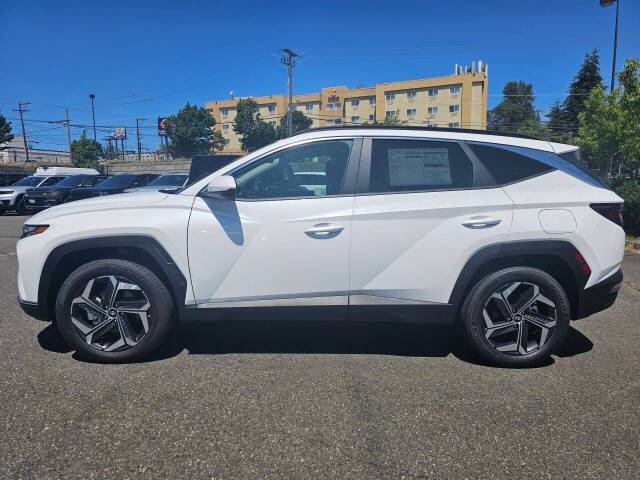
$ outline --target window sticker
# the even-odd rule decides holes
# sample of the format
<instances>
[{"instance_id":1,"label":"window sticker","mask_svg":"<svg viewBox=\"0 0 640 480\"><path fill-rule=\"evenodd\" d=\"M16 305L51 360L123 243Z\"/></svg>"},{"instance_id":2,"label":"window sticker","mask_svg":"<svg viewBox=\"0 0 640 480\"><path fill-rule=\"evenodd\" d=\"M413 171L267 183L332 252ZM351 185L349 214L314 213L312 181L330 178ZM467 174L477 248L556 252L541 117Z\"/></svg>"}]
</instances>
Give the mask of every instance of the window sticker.
<instances>
[{"instance_id":1,"label":"window sticker","mask_svg":"<svg viewBox=\"0 0 640 480\"><path fill-rule=\"evenodd\" d=\"M425 148L423 149L388 149L388 156L389 180L391 187L405 187L427 185L452 185L450 165L447 148Z\"/></svg>"}]
</instances>

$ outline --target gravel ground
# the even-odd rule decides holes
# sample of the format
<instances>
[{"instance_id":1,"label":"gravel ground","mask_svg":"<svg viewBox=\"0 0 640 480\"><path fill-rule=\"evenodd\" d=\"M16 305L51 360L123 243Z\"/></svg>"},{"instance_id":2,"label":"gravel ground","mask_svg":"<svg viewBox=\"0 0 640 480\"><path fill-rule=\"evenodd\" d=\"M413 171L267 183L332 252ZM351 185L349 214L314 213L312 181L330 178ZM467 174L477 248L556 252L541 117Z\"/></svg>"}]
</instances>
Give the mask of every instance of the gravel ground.
<instances>
[{"instance_id":1,"label":"gravel ground","mask_svg":"<svg viewBox=\"0 0 640 480\"><path fill-rule=\"evenodd\" d=\"M129 479L365 478L448 479L515 478L640 479L640 351L637 347L637 326L640 315L640 256L627 256L623 267L627 282L613 308L574 324L564 348L547 364L535 369L512 370L480 366L449 330L404 325L313 323L288 324L251 322L179 329L168 346L149 362L127 365L99 365L76 360L53 327L23 315L17 304L15 243L24 217L0 216L0 320L2 361L0 397L0 478L84 479L103 478Z\"/></svg>"}]
</instances>

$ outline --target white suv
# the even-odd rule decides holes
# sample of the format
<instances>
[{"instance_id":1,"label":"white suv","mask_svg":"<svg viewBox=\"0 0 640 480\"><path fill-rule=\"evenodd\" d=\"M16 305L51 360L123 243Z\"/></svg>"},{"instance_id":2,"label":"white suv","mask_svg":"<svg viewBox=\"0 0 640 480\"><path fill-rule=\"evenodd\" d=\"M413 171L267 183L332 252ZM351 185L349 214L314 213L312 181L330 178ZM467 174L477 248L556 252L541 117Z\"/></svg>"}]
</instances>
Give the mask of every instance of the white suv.
<instances>
[{"instance_id":1,"label":"white suv","mask_svg":"<svg viewBox=\"0 0 640 480\"><path fill-rule=\"evenodd\" d=\"M173 322L244 318L307 318L318 311L331 319L372 319L458 324L472 347L485 361L506 366L531 365L549 356L565 337L571 319L581 318L611 306L621 285L624 238L621 215L622 200L581 165L576 147L521 137L451 129L341 127L303 132L251 153L173 194L154 192L116 195L59 205L29 218L17 247L19 262L19 301L26 312L38 318L54 320L65 339L81 356L100 361L131 361L149 354L167 338ZM318 172L310 188L308 177Z\"/></svg>"}]
</instances>

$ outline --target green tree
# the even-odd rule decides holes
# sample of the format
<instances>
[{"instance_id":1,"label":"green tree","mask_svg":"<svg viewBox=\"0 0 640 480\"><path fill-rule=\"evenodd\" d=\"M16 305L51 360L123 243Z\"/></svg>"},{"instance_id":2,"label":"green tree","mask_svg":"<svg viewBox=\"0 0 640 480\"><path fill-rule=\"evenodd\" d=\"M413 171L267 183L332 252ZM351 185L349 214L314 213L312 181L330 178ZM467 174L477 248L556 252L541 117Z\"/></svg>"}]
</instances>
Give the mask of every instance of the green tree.
<instances>
[{"instance_id":1,"label":"green tree","mask_svg":"<svg viewBox=\"0 0 640 480\"><path fill-rule=\"evenodd\" d=\"M292 116L293 134L310 128L313 122L313 120L306 116L303 112L296 110L292 111ZM284 138L288 136L287 119L286 115L280 119L280 125L276 129L276 138Z\"/></svg>"},{"instance_id":2,"label":"green tree","mask_svg":"<svg viewBox=\"0 0 640 480\"><path fill-rule=\"evenodd\" d=\"M243 150L250 152L255 150L276 140L276 132L273 126L263 121L260 114L256 112L257 104L252 98L246 98L238 101L234 126L234 131L241 136L241 145Z\"/></svg>"},{"instance_id":3,"label":"green tree","mask_svg":"<svg viewBox=\"0 0 640 480\"><path fill-rule=\"evenodd\" d=\"M192 106L187 102L184 108L179 111L176 115L171 115L167 121L167 132L170 140L169 145L169 151L174 157L187 156L192 156L198 154L206 154L210 153L214 150L222 150L224 146L224 142L218 134L214 131L215 121L214 117L202 107Z\"/></svg>"},{"instance_id":4,"label":"green tree","mask_svg":"<svg viewBox=\"0 0 640 480\"><path fill-rule=\"evenodd\" d=\"M503 89L503 101L491 110L488 115L488 129L510 132L517 132L520 127L531 121L539 122L540 118L533 104L535 98L533 94L533 88L532 84L521 81L508 81Z\"/></svg>"},{"instance_id":5,"label":"green tree","mask_svg":"<svg viewBox=\"0 0 640 480\"><path fill-rule=\"evenodd\" d=\"M91 139L87 138L85 129L83 132L79 140L74 140L71 145L71 150L73 158L73 166L78 167L84 167L95 168L98 159L103 158L103 149L101 144Z\"/></svg>"},{"instance_id":6,"label":"green tree","mask_svg":"<svg viewBox=\"0 0 640 480\"><path fill-rule=\"evenodd\" d=\"M516 132L520 134L526 135L542 140L548 140L551 133L551 129L546 125L540 122L539 120L531 119L527 120L517 128Z\"/></svg>"},{"instance_id":7,"label":"green tree","mask_svg":"<svg viewBox=\"0 0 640 480\"><path fill-rule=\"evenodd\" d=\"M585 102L585 110L579 114L578 143L589 166L600 171L616 171L616 165L620 165L620 170L631 172L637 175L640 164L640 124L638 120L640 116L640 60L627 58L623 70L618 73L619 87L612 92L607 94L603 82L592 90Z\"/></svg>"},{"instance_id":8,"label":"green tree","mask_svg":"<svg viewBox=\"0 0 640 480\"><path fill-rule=\"evenodd\" d=\"M569 94L563 103L564 119L567 129L574 134L578 129L578 121L579 114L585 110L585 103L586 99L594 88L603 83L603 80L600 74L599 57L597 49L594 49L591 54L587 53L583 62L573 80L569 88Z\"/></svg>"},{"instance_id":9,"label":"green tree","mask_svg":"<svg viewBox=\"0 0 640 480\"><path fill-rule=\"evenodd\" d=\"M594 88L603 83L603 80L600 74L599 57L597 49L595 49L590 53L586 53L585 58L574 78L569 88L568 95L561 104L557 101L546 116L549 120L548 125L552 131L555 141L566 143L571 143L573 138L578 130L579 116L586 108L586 101L589 95Z\"/></svg>"},{"instance_id":10,"label":"green tree","mask_svg":"<svg viewBox=\"0 0 640 480\"><path fill-rule=\"evenodd\" d=\"M7 143L14 139L14 135L10 133L11 131L11 122L7 122L4 116L0 114L0 150L3 150L9 147L8 146Z\"/></svg>"}]
</instances>

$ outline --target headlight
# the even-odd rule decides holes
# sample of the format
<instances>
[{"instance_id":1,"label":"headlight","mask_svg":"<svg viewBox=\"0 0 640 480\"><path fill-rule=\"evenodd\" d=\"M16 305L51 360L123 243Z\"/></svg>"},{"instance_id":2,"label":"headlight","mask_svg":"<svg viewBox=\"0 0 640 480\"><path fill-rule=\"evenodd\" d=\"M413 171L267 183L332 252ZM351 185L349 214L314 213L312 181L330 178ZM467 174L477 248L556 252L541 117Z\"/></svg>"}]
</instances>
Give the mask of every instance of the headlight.
<instances>
[{"instance_id":1,"label":"headlight","mask_svg":"<svg viewBox=\"0 0 640 480\"><path fill-rule=\"evenodd\" d=\"M21 238L29 237L35 235L42 233L48 229L50 225L29 225L25 224L23 227Z\"/></svg>"},{"instance_id":2,"label":"headlight","mask_svg":"<svg viewBox=\"0 0 640 480\"><path fill-rule=\"evenodd\" d=\"M0 195L11 194L15 191L12 190L0 190Z\"/></svg>"}]
</instances>

